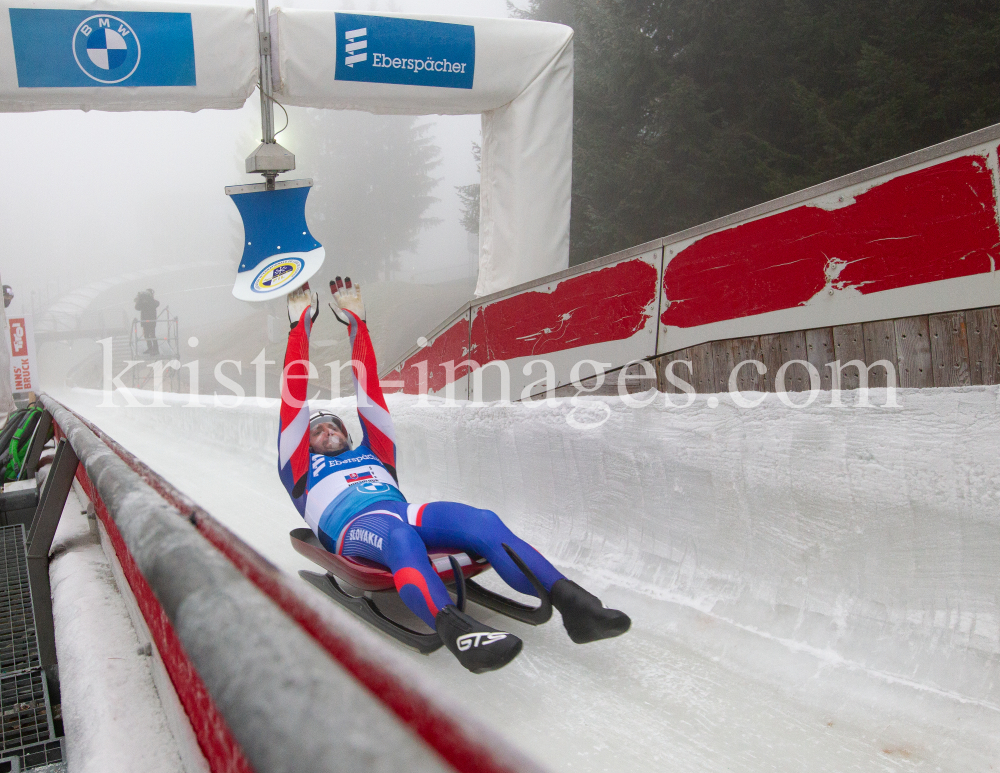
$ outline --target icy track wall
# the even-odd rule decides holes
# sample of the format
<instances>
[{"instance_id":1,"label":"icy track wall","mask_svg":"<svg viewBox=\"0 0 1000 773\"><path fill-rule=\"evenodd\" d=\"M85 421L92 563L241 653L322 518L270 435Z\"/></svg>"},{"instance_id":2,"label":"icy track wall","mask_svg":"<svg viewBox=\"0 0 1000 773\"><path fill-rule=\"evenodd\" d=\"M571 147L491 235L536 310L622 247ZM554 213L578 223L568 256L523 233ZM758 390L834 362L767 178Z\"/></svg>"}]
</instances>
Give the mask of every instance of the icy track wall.
<instances>
[{"instance_id":1,"label":"icy track wall","mask_svg":"<svg viewBox=\"0 0 1000 773\"><path fill-rule=\"evenodd\" d=\"M594 588L608 582L709 614L719 623L736 625L792 653L808 653L827 665L1000 710L1000 619L998 609L997 551L1000 544L1000 439L995 428L1000 386L898 391L900 408L859 407L846 392L844 408L834 409L823 399L804 409L788 408L770 394L759 408L740 409L725 397L715 409L701 396L688 408L666 408L662 395L645 408L628 407L616 398L598 398L574 410L572 400L452 407L401 394L388 397L396 429L401 485L410 501L455 500L493 509L561 568L576 571ZM185 398L167 396L170 409L131 409L130 421L151 431L168 428L206 447L239 447L274 457L278 408L182 407ZM352 400L328 403L344 417L353 417ZM608 421L590 430L570 428L566 420L597 424L606 412ZM884 405L884 390L871 390L872 405ZM752 653L727 653L738 664Z\"/></svg>"},{"instance_id":2,"label":"icy track wall","mask_svg":"<svg viewBox=\"0 0 1000 773\"><path fill-rule=\"evenodd\" d=\"M639 410L607 398L611 419L594 430L570 430L565 420L573 405L563 399L554 410L526 404L466 411L436 411L394 404L403 489L434 487L418 493L425 498L460 499L471 488L479 493L479 505L495 509L560 565L579 569L585 578L611 574L615 583L684 604L828 659L831 665L846 665L1000 708L997 553L1000 542L1000 444L995 425L998 389L904 391L901 409L828 408L789 409L771 395L759 409L740 409L725 401L715 410L704 400L683 411L656 404ZM594 405L589 419L597 422L603 413Z\"/></svg>"},{"instance_id":3,"label":"icy track wall","mask_svg":"<svg viewBox=\"0 0 1000 773\"><path fill-rule=\"evenodd\" d=\"M572 383L574 365L589 358L612 370L636 360L651 361L702 343L758 336L1000 305L1000 279L995 269L1000 250L998 155L999 124L720 219L473 301L448 318L400 361L387 368L384 379L408 394L444 394L449 387L458 398L475 394L488 401L501 398L501 367L509 370L510 397L516 400L527 387L534 395L544 391L542 358L551 363L557 387ZM589 365L575 375L589 376L594 370Z\"/></svg>"},{"instance_id":4,"label":"icy track wall","mask_svg":"<svg viewBox=\"0 0 1000 773\"><path fill-rule=\"evenodd\" d=\"M80 418L49 397L42 396L61 437L67 437L80 460L77 478L96 510L209 768L213 771L276 771L367 770L462 771L488 773L536 770L535 766L486 730L439 702L375 635L324 606L316 608L269 563L109 439L97 436Z\"/></svg>"}]
</instances>

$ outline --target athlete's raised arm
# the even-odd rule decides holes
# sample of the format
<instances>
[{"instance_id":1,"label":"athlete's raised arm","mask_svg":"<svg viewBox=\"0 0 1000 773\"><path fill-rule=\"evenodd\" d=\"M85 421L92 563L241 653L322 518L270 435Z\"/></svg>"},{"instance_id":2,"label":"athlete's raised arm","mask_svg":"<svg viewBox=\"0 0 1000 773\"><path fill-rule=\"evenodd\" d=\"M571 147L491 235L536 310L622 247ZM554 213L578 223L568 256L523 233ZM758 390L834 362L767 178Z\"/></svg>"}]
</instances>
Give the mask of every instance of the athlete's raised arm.
<instances>
[{"instance_id":1,"label":"athlete's raised arm","mask_svg":"<svg viewBox=\"0 0 1000 773\"><path fill-rule=\"evenodd\" d=\"M352 349L352 369L360 419L364 435L363 442L396 479L395 450L395 438L393 424L381 389L375 355L365 320L365 309L358 285L352 285L350 278L343 280L338 277L329 284L335 298L331 308L339 321L348 326Z\"/></svg>"},{"instance_id":2,"label":"athlete's raised arm","mask_svg":"<svg viewBox=\"0 0 1000 773\"><path fill-rule=\"evenodd\" d=\"M309 459L309 410L307 398L309 370L309 338L312 323L318 313L318 299L311 295L307 284L302 288L294 291L288 295L288 309L291 328L289 333L281 380L281 400L278 448L279 452L279 475L283 484L294 499L303 496L308 479Z\"/></svg>"}]
</instances>

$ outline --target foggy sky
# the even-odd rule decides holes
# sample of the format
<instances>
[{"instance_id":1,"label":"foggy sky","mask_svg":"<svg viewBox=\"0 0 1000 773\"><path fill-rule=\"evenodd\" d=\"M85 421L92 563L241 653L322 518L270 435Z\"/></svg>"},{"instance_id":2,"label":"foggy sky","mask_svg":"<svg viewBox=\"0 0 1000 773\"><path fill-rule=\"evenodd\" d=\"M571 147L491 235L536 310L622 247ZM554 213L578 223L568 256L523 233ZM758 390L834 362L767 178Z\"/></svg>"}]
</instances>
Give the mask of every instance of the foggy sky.
<instances>
[{"instance_id":1,"label":"foggy sky","mask_svg":"<svg viewBox=\"0 0 1000 773\"><path fill-rule=\"evenodd\" d=\"M222 189L227 185L258 182L263 178L243 172L244 159L260 142L259 103L256 91L242 109L230 111L109 113L73 111L0 114L0 128L5 138L5 183L0 189L0 273L17 295L8 313L29 313L31 291L54 298L98 280L150 269L174 269L162 282L194 324L222 314L239 314L239 304L228 292L241 254L241 227L237 211ZM469 268L468 239L458 222L460 214L454 187L479 181L469 146L479 137L479 115L427 117L443 159L433 176L443 178L432 195L440 199L426 214L444 222L422 233L417 253L403 257L401 277L430 282ZM506 0L444 0L348 1L287 0L272 6L352 10L440 13L506 17ZM310 148L287 145L297 156L297 169L284 178L309 177ZM140 284L158 286L155 274ZM276 109L276 123L280 128L285 117ZM218 263L218 269L204 268L205 263ZM177 271L189 263L200 267ZM329 264L332 245L326 245Z\"/></svg>"}]
</instances>

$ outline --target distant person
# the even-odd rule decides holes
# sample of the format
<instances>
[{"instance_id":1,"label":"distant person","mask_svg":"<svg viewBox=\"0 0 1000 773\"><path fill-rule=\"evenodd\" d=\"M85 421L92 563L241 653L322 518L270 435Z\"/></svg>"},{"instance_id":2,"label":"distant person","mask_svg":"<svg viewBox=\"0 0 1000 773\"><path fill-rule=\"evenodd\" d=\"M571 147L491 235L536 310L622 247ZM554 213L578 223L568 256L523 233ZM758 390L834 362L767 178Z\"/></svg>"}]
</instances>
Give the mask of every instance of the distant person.
<instances>
[{"instance_id":1,"label":"distant person","mask_svg":"<svg viewBox=\"0 0 1000 773\"><path fill-rule=\"evenodd\" d=\"M9 285L4 284L2 289L3 291L3 299L4 309L8 308L14 297L12 289Z\"/></svg>"},{"instance_id":2,"label":"distant person","mask_svg":"<svg viewBox=\"0 0 1000 773\"><path fill-rule=\"evenodd\" d=\"M135 309L140 312L140 318L147 347L146 355L159 355L155 329L156 327L157 309L160 302L154 298L154 290L150 288L138 293L135 299Z\"/></svg>"},{"instance_id":3,"label":"distant person","mask_svg":"<svg viewBox=\"0 0 1000 773\"><path fill-rule=\"evenodd\" d=\"M486 558L504 581L523 594L538 594L503 547L508 544L542 583L572 640L578 644L621 635L630 627L630 618L621 611L604 608L600 600L560 573L539 552L513 534L494 512L454 502L409 503L397 486L394 429L377 376L378 370L359 287L338 277L330 287L335 293L333 311L338 320L348 327L363 440L355 448L341 418L325 410L310 413L306 397L310 331L319 312L317 296L311 296L307 285L287 296L290 325L282 382L279 439L279 476L297 508L326 550L340 555L370 560L391 570L402 602L437 633L461 664L475 674L500 668L520 653L522 641L512 634L491 628L459 610L429 561L428 550L464 550Z\"/></svg>"}]
</instances>

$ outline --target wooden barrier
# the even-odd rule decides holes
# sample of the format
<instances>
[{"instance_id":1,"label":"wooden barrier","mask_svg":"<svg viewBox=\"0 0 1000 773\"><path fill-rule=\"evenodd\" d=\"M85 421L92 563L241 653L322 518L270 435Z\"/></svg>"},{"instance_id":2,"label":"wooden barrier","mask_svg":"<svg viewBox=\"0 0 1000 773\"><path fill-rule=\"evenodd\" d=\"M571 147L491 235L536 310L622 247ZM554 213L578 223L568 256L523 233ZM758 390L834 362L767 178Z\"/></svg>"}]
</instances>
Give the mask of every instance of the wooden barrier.
<instances>
[{"instance_id":1,"label":"wooden barrier","mask_svg":"<svg viewBox=\"0 0 1000 773\"><path fill-rule=\"evenodd\" d=\"M767 367L763 376L750 364L739 369L735 384L740 391L776 392L775 375L782 365L795 360L809 362L820 373L822 390L833 389L835 362L840 361L840 389L858 389L860 373L857 367L844 368L849 361L859 361L869 368L867 387L886 387L888 372L884 366L872 367L878 362L890 362L895 370L895 386L906 388L941 387L1000 384L1000 306L983 308L757 336L713 341L669 353L653 359L657 373L657 389L675 394L681 390L667 382L666 369L671 361L690 362L690 370L675 365L674 373L692 385L697 393L729 392L729 378L736 365L746 360L758 360ZM805 365L792 365L785 372L785 391L805 391L810 388L809 373Z\"/></svg>"},{"instance_id":2,"label":"wooden barrier","mask_svg":"<svg viewBox=\"0 0 1000 773\"><path fill-rule=\"evenodd\" d=\"M996 125L716 220L468 303L385 372L386 390L492 400L503 399L501 368L486 365L506 362L508 395L515 400L541 373L524 371L540 358L552 365L557 389L570 390L574 365L590 358L613 370L638 360L691 359L690 381L698 392L724 391L733 365L750 358L766 364L766 374L741 368L737 379L742 389L774 391L774 373L785 361L804 360L819 368L821 388L833 388L833 374L824 366L834 360L890 361L898 371L898 386L911 387L995 383L993 310L1000 301L1000 277L994 268L1000 255L1000 125ZM808 389L808 370L794 365L787 369L790 389ZM843 373L841 388L853 388L859 376ZM886 384L886 375L872 375L870 385Z\"/></svg>"},{"instance_id":3,"label":"wooden barrier","mask_svg":"<svg viewBox=\"0 0 1000 773\"><path fill-rule=\"evenodd\" d=\"M767 369L763 375L752 365L745 365L737 371L735 386L739 392L776 392L775 375L782 365L794 361L809 362L819 374L821 391L834 389L834 367L840 362L839 389L856 390L860 385L860 369L845 364L859 360L867 370L867 388L887 387L889 371L877 362L888 361L894 369L896 388L919 388L987 385L1000 384L1000 305L984 308L766 335L714 341L661 355L648 361L655 370L655 377L647 377L638 363L626 366L625 392L632 395L653 388L673 394L683 391L666 380L666 370L671 361L691 364L674 366L674 375L691 385L697 394L729 392L729 378L738 363L756 359ZM620 368L605 373L600 386L595 388L597 377L582 378L578 385L559 386L553 393L557 398L582 393L605 396L619 394ZM811 385L806 365L789 365L784 375L785 391L808 391Z\"/></svg>"}]
</instances>

